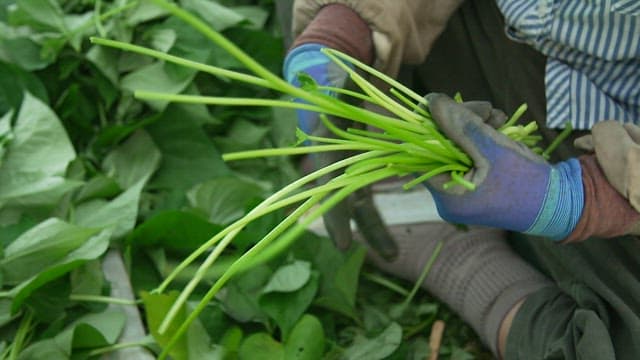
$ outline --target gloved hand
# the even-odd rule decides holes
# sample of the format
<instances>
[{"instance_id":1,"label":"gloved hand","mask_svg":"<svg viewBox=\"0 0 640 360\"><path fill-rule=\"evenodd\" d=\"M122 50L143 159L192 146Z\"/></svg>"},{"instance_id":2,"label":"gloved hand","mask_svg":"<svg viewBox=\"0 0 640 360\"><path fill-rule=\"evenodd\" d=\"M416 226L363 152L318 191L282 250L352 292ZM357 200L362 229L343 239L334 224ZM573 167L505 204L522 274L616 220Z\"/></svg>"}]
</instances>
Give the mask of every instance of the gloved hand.
<instances>
[{"instance_id":1,"label":"gloved hand","mask_svg":"<svg viewBox=\"0 0 640 360\"><path fill-rule=\"evenodd\" d=\"M464 177L477 186L473 192L457 185L445 190L442 185L450 180L449 176L444 174L429 179L426 184L433 196L440 216L450 222L474 225L483 225L548 237L559 240L571 233L580 218L584 204L581 168L577 159L571 159L552 165L523 145L513 141L486 123L494 112L485 112L484 116L442 94L428 94L426 98L433 118L443 133L470 156L475 165Z\"/></svg>"},{"instance_id":2,"label":"gloved hand","mask_svg":"<svg viewBox=\"0 0 640 360\"><path fill-rule=\"evenodd\" d=\"M330 236L339 249L345 249L350 246L352 239L352 232L349 221L353 218L364 238L377 253L384 258L391 259L397 255L397 248L373 202L371 189L366 188L360 190L325 214L324 222ZM348 85L348 74L321 52L323 45L309 43L298 46L287 54L284 65L284 75L286 80L299 87L298 74L303 72L311 76L319 86L329 86L342 88ZM298 125L304 132L324 137L333 137L329 130L324 127L319 120L319 115L314 112L298 110ZM313 155L314 167L321 168L352 155L345 152L325 152ZM333 123L340 128L354 127L354 123L343 119L329 118ZM329 174L319 181L324 183L338 174Z\"/></svg>"}]
</instances>

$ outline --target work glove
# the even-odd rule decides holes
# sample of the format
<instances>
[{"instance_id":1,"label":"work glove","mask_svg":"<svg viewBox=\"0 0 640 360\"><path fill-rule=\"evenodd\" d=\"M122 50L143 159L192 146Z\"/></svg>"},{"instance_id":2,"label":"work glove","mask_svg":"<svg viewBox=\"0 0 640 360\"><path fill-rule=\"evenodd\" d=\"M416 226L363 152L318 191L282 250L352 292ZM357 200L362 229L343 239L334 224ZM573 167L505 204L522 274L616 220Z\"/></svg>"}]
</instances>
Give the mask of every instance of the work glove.
<instances>
[{"instance_id":1,"label":"work glove","mask_svg":"<svg viewBox=\"0 0 640 360\"><path fill-rule=\"evenodd\" d=\"M640 127L633 124L624 124L611 120L596 123L591 130L591 134L576 139L574 143L576 147L589 152L595 152L596 158L609 183L615 188L617 192L626 198L634 209L640 212Z\"/></svg>"},{"instance_id":2,"label":"work glove","mask_svg":"<svg viewBox=\"0 0 640 360\"><path fill-rule=\"evenodd\" d=\"M366 242L381 256L386 259L393 259L397 253L397 248L382 219L375 206L371 189L367 187L358 191L337 205L324 215L324 222L328 232L337 247L344 250L350 247L353 235L350 224L352 218ZM302 72L312 77L318 85L343 88L350 83L348 74L320 51L324 45L309 43L298 46L286 55L283 72L286 80L292 84L300 86L298 75ZM333 137L329 130L319 121L319 113L308 111L298 110L298 127L306 133L324 137ZM332 151L313 155L314 168L318 169L353 155L347 152L336 152ZM355 123L346 120L328 117L339 128L357 127ZM320 183L325 183L339 174L334 172L320 179Z\"/></svg>"},{"instance_id":3,"label":"work glove","mask_svg":"<svg viewBox=\"0 0 640 360\"><path fill-rule=\"evenodd\" d=\"M425 96L434 121L443 133L469 155L473 162L473 167L464 177L477 187L473 191L457 185L444 189L443 184L451 180L448 174L438 175L426 181L426 185L432 194L440 216L449 222L494 227L547 237L559 240L565 238L575 227L581 215L584 204L581 168L578 159L571 159L552 165L520 143L516 143L485 122L495 117L495 111L474 111L443 94L433 94Z\"/></svg>"}]
</instances>

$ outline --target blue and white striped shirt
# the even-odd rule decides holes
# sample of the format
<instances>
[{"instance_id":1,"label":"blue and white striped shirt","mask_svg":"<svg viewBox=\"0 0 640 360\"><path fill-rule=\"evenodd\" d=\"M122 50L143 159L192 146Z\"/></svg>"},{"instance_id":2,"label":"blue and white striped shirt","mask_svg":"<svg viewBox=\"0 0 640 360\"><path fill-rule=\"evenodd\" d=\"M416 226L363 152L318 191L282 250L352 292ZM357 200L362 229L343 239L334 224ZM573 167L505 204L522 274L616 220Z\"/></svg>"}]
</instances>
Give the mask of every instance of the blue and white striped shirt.
<instances>
[{"instance_id":1,"label":"blue and white striped shirt","mask_svg":"<svg viewBox=\"0 0 640 360\"><path fill-rule=\"evenodd\" d=\"M640 124L640 0L497 0L498 5L505 18L507 35L514 40L528 44L547 56L545 83L547 103L547 125L552 128L562 127L568 120L577 129L590 129L595 122L610 119Z\"/></svg>"}]
</instances>

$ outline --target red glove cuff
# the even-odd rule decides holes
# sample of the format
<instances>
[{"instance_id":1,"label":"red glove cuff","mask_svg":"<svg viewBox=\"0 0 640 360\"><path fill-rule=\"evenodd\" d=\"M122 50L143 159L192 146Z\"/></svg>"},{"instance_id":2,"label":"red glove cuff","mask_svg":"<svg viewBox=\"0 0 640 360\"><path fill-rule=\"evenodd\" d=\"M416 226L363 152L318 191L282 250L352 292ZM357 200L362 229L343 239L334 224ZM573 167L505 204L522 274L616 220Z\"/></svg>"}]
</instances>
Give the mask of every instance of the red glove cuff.
<instances>
[{"instance_id":1,"label":"red glove cuff","mask_svg":"<svg viewBox=\"0 0 640 360\"><path fill-rule=\"evenodd\" d=\"M562 243L580 242L591 237L600 237L609 238L626 234L632 226L640 221L640 214L630 205L629 201L616 191L607 180L594 155L586 155L579 158L582 169L582 177L584 189L584 206L582 215L573 232L565 239Z\"/></svg>"},{"instance_id":2,"label":"red glove cuff","mask_svg":"<svg viewBox=\"0 0 640 360\"><path fill-rule=\"evenodd\" d=\"M330 48L338 50L350 55L363 62L370 65L374 61L373 48L373 42L370 28L366 22L353 10L349 7L341 4L330 4L322 8L316 15L312 22L308 25L300 36L293 43L292 48L307 43L319 43L325 45Z\"/></svg>"}]
</instances>

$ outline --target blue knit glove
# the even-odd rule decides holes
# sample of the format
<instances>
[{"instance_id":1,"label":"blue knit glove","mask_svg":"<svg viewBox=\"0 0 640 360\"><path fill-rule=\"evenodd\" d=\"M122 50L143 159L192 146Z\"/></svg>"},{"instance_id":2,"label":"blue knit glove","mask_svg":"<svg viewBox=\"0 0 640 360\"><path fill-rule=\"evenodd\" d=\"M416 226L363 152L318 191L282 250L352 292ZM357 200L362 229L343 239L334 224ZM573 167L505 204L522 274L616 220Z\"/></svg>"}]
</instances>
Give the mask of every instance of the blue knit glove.
<instances>
[{"instance_id":1,"label":"blue knit glove","mask_svg":"<svg viewBox=\"0 0 640 360\"><path fill-rule=\"evenodd\" d=\"M485 123L486 119L443 94L430 94L426 96L433 118L443 133L469 155L474 163L474 167L465 177L477 186L473 192L458 186L443 190L443 183L450 180L445 174L429 179L426 184L433 196L440 216L445 220L456 223L482 225L547 237L557 240L563 239L573 231L582 213L584 202L581 168L578 159L571 159L552 165L526 147L511 140Z\"/></svg>"},{"instance_id":2,"label":"blue knit glove","mask_svg":"<svg viewBox=\"0 0 640 360\"><path fill-rule=\"evenodd\" d=\"M348 77L346 72L327 57L321 50L325 46L321 44L309 43L297 47L288 53L285 59L283 71L285 79L293 85L300 86L298 78L299 73L305 73L313 78L319 86L330 86L339 88L343 87ZM309 111L298 110L298 124L301 130L308 134L312 134L319 124L319 118L317 113Z\"/></svg>"},{"instance_id":3,"label":"blue knit glove","mask_svg":"<svg viewBox=\"0 0 640 360\"><path fill-rule=\"evenodd\" d=\"M364 238L379 255L386 259L393 259L397 254L397 247L383 222L381 217L374 204L371 189L365 188L358 191L326 213L324 217L324 222L330 236L339 249L345 249L349 247L352 241L352 230L350 224L351 218L355 221L361 234ZM318 85L344 88L349 75L320 51L324 45L309 43L295 48L286 55L283 72L285 79L290 83L299 87L298 74L302 72L312 77ZM334 136L320 123L318 113L308 111L298 110L298 126L306 133L326 137ZM312 156L315 168L323 168L352 154L341 152L324 152ZM343 119L331 118L335 126L344 129L355 126L352 122ZM330 174L319 181L324 183L338 174Z\"/></svg>"}]
</instances>

